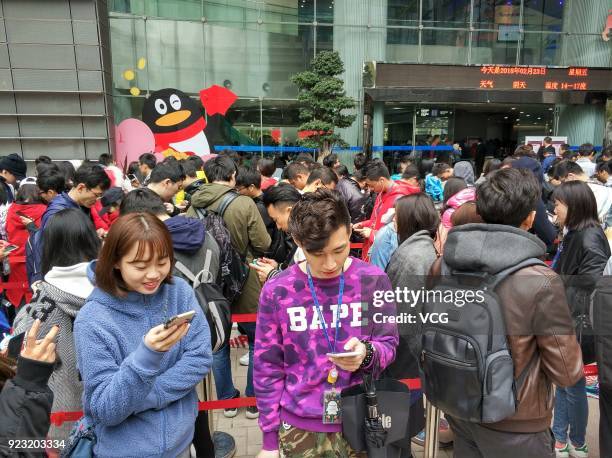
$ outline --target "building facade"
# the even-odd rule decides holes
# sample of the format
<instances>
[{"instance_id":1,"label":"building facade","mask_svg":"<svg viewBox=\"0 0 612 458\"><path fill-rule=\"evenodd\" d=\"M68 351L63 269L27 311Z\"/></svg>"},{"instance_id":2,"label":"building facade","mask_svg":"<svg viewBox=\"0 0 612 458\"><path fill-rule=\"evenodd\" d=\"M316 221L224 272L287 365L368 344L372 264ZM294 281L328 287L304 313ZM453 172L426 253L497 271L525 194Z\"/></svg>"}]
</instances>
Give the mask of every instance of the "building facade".
<instances>
[{"instance_id":1,"label":"building facade","mask_svg":"<svg viewBox=\"0 0 612 458\"><path fill-rule=\"evenodd\" d=\"M0 0L0 153L21 152L27 160L44 153L61 159L95 157L113 144L113 126L125 119L140 116L144 100L152 91L173 87L195 96L200 90L215 84L231 89L239 97L225 117L227 145L296 145L298 118L297 90L289 80L291 75L308 68L310 60L319 50L337 49L345 64L345 91L357 102L357 121L341 134L350 145L416 144L428 135L438 134L451 138L501 136L517 141L524 135L549 134L567 135L573 145L586 141L602 145L606 122L606 93L580 98L505 101L491 104L436 100L370 100L363 83L364 64L368 62L414 64L450 64L458 66L504 65L525 66L612 68L612 43L602 37L612 0L72 0L68 1ZM500 125L487 131L486 124ZM527 114L532 120L512 115Z\"/></svg>"}]
</instances>

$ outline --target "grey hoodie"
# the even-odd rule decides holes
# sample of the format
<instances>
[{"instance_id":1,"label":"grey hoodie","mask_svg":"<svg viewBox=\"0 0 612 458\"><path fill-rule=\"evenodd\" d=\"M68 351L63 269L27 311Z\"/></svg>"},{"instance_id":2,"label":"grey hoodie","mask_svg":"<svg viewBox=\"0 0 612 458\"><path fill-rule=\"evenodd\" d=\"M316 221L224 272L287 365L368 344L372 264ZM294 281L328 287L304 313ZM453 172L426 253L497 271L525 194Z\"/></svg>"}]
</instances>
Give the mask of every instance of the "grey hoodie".
<instances>
[{"instance_id":1,"label":"grey hoodie","mask_svg":"<svg viewBox=\"0 0 612 458\"><path fill-rule=\"evenodd\" d=\"M414 234L403 242L393 254L387 267L386 272L394 288L407 288L411 290L418 290L425 286L425 279L437 257L434 241L425 229ZM417 356L420 352L420 326L414 325L400 325L400 346L407 345L410 352L397 352L396 360L389 368L389 376L394 377L404 378L418 376L417 363ZM398 305L398 313L419 313L418 309L411 308L407 303L402 301Z\"/></svg>"},{"instance_id":2,"label":"grey hoodie","mask_svg":"<svg viewBox=\"0 0 612 458\"><path fill-rule=\"evenodd\" d=\"M448 235L444 249L443 259L448 266L455 269L490 273L495 274L530 258L542 258L546 252L546 246L538 237L524 230L506 225L488 224L478 224L468 224L453 228Z\"/></svg>"},{"instance_id":3,"label":"grey hoodie","mask_svg":"<svg viewBox=\"0 0 612 458\"><path fill-rule=\"evenodd\" d=\"M49 382L49 386L54 394L52 411L77 411L82 410L82 396L83 388L76 365L76 357L73 332L73 324L76 317L94 287L87 277L87 263L82 263L68 267L55 267L46 275L37 292L32 299L31 303L21 307L14 323L14 334L19 334L28 330L37 318L41 320L41 324L39 337L47 334L53 326L58 325L60 329L57 339L57 350L58 356L56 366ZM58 427L51 425L48 435L49 439L67 440L74 424L73 422L65 422L62 426Z\"/></svg>"}]
</instances>

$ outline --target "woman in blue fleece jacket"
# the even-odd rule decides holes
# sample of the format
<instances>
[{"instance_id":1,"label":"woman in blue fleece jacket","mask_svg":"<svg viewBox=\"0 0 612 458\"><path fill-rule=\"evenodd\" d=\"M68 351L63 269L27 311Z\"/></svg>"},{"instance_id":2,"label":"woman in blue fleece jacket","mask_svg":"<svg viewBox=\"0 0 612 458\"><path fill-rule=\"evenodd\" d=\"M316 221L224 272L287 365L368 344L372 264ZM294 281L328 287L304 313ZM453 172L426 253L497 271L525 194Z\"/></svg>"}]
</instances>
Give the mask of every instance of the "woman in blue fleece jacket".
<instances>
[{"instance_id":1,"label":"woman in blue fleece jacket","mask_svg":"<svg viewBox=\"0 0 612 458\"><path fill-rule=\"evenodd\" d=\"M170 273L174 261L171 238L165 225L151 214L134 213L119 218L108 233L98 261L90 266L90 276L96 287L75 321L74 332L78 365L84 385L83 402L86 423L94 425L97 441L94 450L95 456L112 457L188 457L194 434L194 425L197 413L197 398L195 387L209 371L212 359L209 328L191 287L181 279L172 277ZM172 316L191 310L197 311L191 323L165 329L163 325Z\"/></svg>"}]
</instances>

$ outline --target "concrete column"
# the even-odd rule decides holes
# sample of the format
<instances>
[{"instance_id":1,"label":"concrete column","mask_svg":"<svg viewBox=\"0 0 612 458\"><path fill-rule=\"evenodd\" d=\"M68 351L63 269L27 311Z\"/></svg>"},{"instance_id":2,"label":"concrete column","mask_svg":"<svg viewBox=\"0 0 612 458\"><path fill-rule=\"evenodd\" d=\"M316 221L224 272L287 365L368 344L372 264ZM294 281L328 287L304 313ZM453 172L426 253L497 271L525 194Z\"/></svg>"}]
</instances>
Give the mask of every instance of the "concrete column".
<instances>
[{"instance_id":1,"label":"concrete column","mask_svg":"<svg viewBox=\"0 0 612 458\"><path fill-rule=\"evenodd\" d=\"M583 143L591 143L595 145L602 145L605 127L605 105L565 105L560 107L559 124L557 135L568 137L568 143L572 145L579 145Z\"/></svg>"},{"instance_id":2,"label":"concrete column","mask_svg":"<svg viewBox=\"0 0 612 458\"><path fill-rule=\"evenodd\" d=\"M352 146L361 144L363 132L363 101L362 78L363 64L365 60L385 60L386 46L387 0L370 0L366 1L344 0L334 0L334 31L333 36L334 50L339 52L345 66L345 73L342 77L345 83L346 94L357 101L356 113L357 118L351 127L339 130L342 138Z\"/></svg>"},{"instance_id":3,"label":"concrete column","mask_svg":"<svg viewBox=\"0 0 612 458\"><path fill-rule=\"evenodd\" d=\"M384 146L384 102L375 102L373 108L373 141L372 146ZM382 152L373 152L373 157L378 158L382 158Z\"/></svg>"}]
</instances>

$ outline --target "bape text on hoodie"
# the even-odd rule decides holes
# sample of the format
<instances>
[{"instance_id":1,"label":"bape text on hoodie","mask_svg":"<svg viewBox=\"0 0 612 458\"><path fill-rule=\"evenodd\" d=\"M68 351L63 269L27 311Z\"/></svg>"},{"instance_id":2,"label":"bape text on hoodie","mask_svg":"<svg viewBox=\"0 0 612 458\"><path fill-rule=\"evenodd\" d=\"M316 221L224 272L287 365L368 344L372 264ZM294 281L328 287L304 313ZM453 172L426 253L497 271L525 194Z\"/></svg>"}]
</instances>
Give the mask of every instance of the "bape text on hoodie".
<instances>
[{"instance_id":1,"label":"bape text on hoodie","mask_svg":"<svg viewBox=\"0 0 612 458\"><path fill-rule=\"evenodd\" d=\"M328 377L332 364L326 354L330 352L321 321L314 306L313 296L309 287L307 274L297 264L288 268L279 275L265 283L260 297L255 344L254 384L259 412L259 424L264 434L263 446L264 450L277 450L280 424L286 422L298 428L313 432L341 432L341 424L323 424L323 393L330 388ZM389 291L393 288L386 274L381 269L351 257L351 263L344 273L344 288L342 303L338 306L340 277L326 279L314 278L313 284L333 343L336 322L338 318L338 339L334 347L340 352L351 337L370 341L374 348L373 358L369 366L351 373L339 368L335 389L339 391L362 382L363 371L373 371L376 377L394 360L398 341L397 325L375 323L371 316L378 313L382 316L394 316L396 312L395 302L381 301L378 291Z\"/></svg>"}]
</instances>

